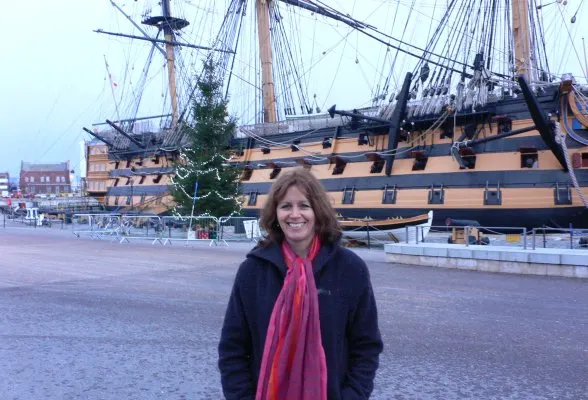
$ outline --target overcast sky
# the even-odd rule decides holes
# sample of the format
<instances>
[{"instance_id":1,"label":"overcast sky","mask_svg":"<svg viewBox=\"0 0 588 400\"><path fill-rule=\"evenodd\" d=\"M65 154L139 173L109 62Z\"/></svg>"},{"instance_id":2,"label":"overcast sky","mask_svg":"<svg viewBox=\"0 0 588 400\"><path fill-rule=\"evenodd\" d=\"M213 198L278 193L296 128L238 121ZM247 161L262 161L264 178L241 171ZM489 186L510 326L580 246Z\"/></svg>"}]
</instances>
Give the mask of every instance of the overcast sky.
<instances>
[{"instance_id":1,"label":"overcast sky","mask_svg":"<svg viewBox=\"0 0 588 400\"><path fill-rule=\"evenodd\" d=\"M116 30L117 26L128 24L107 0L14 0L3 2L2 9L3 20L0 26L4 47L0 73L0 171L7 171L14 177L18 175L21 161L40 163L57 163L69 160L77 175L80 171L80 142L89 137L81 128L103 120L104 104L112 99L104 63L104 54L113 57L112 40L105 40L104 36L92 31L99 28ZM213 2L211 0L191 0L191 7ZM588 22L580 18L575 26L582 24L586 32L583 36L588 36ZM580 1L569 0L568 8L576 8ZM118 4L131 6L135 2L119 0ZM582 15L588 15L588 6L583 6ZM347 11L353 10L353 6L348 6ZM358 3L354 0L350 0L346 3Z\"/></svg>"}]
</instances>

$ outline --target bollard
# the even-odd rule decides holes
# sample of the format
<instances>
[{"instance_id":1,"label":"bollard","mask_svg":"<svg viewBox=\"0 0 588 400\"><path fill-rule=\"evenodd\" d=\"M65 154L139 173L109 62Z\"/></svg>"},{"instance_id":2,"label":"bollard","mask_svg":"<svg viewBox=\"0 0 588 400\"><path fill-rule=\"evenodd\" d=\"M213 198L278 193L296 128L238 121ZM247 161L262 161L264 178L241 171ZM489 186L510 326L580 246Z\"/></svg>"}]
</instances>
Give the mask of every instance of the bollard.
<instances>
[{"instance_id":1,"label":"bollard","mask_svg":"<svg viewBox=\"0 0 588 400\"><path fill-rule=\"evenodd\" d=\"M569 224L570 234L570 249L573 249L573 227L571 223Z\"/></svg>"}]
</instances>

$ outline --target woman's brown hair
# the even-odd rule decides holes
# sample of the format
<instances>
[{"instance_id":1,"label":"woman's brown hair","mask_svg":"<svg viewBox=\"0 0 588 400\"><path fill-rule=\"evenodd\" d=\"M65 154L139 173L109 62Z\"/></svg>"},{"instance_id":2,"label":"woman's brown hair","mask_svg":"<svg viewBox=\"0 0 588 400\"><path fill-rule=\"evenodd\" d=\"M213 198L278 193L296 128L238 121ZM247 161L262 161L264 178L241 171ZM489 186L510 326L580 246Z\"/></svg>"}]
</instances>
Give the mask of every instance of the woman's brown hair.
<instances>
[{"instance_id":1,"label":"woman's brown hair","mask_svg":"<svg viewBox=\"0 0 588 400\"><path fill-rule=\"evenodd\" d=\"M261 212L260 224L262 228L266 230L267 234L266 238L259 243L262 245L269 245L269 243L280 243L284 240L284 235L279 225L277 214L277 208L278 204L285 196L288 189L293 186L297 187L308 199L315 215L315 230L319 237L322 243L327 243L331 244L336 241L341 237L341 233L340 226L328 195L320 182L307 168L301 167L297 167L282 174L272 186L268 195L267 199Z\"/></svg>"}]
</instances>

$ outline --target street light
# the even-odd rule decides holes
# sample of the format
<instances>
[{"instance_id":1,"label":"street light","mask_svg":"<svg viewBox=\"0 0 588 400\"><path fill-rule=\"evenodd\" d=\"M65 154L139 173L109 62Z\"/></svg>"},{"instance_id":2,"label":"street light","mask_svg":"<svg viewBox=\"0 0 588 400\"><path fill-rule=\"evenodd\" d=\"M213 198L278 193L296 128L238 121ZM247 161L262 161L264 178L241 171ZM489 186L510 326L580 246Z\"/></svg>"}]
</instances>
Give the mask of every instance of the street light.
<instances>
[{"instance_id":1,"label":"street light","mask_svg":"<svg viewBox=\"0 0 588 400\"><path fill-rule=\"evenodd\" d=\"M130 178L131 192L131 211L134 211L134 196L133 198L134 192L134 182L133 178Z\"/></svg>"}]
</instances>

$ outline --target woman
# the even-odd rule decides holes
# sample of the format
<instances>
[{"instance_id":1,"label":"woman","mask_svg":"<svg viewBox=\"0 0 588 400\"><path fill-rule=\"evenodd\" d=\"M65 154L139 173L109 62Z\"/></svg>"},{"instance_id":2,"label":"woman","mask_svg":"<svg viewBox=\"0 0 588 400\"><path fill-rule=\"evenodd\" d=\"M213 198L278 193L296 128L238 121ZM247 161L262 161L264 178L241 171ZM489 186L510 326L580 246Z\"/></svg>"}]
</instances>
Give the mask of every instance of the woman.
<instances>
[{"instance_id":1,"label":"woman","mask_svg":"<svg viewBox=\"0 0 588 400\"><path fill-rule=\"evenodd\" d=\"M224 320L219 347L219 367L224 395L229 400L255 399L260 400L335 400L368 399L373 389L373 382L383 345L378 328L377 311L367 266L356 254L338 244L341 235L336 217L327 194L318 180L306 168L297 168L282 175L273 185L261 213L260 225L267 231L267 237L248 254L237 273Z\"/></svg>"}]
</instances>

